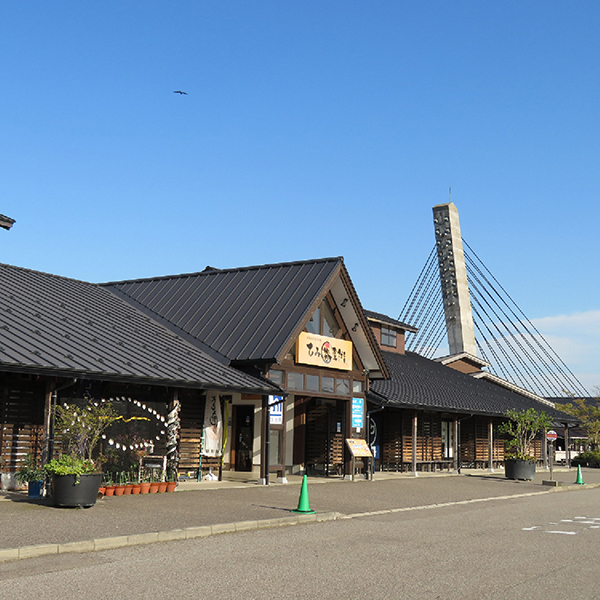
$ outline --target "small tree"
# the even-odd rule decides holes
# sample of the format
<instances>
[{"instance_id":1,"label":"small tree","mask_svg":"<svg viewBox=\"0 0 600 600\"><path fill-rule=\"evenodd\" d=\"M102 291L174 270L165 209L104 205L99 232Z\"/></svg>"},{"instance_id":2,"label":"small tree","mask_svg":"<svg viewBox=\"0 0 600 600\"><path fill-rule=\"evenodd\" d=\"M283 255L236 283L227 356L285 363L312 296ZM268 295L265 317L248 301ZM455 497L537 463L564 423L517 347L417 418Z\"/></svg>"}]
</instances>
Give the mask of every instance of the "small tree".
<instances>
[{"instance_id":1,"label":"small tree","mask_svg":"<svg viewBox=\"0 0 600 600\"><path fill-rule=\"evenodd\" d=\"M93 460L92 454L99 441L104 430L120 417L111 404L90 401L83 407L72 404L59 405L55 407L55 429L61 433L64 453L76 459Z\"/></svg>"},{"instance_id":2,"label":"small tree","mask_svg":"<svg viewBox=\"0 0 600 600\"><path fill-rule=\"evenodd\" d=\"M560 405L558 408L564 412L575 417L581 421L581 428L588 437L588 442L591 446L591 450L598 450L600 447L600 406L593 404L583 399L573 399L573 402ZM600 392L600 389L596 387L596 392ZM599 401L600 397L595 399Z\"/></svg>"},{"instance_id":3,"label":"small tree","mask_svg":"<svg viewBox=\"0 0 600 600\"><path fill-rule=\"evenodd\" d=\"M535 457L532 453L531 445L533 441L540 432L550 427L551 423L550 417L544 412L538 412L532 408L520 411L513 409L508 410L506 413L508 420L500 425L499 432L506 434L508 439L505 442L506 447L510 452L505 454L505 459L527 460L531 462L535 462Z\"/></svg>"}]
</instances>

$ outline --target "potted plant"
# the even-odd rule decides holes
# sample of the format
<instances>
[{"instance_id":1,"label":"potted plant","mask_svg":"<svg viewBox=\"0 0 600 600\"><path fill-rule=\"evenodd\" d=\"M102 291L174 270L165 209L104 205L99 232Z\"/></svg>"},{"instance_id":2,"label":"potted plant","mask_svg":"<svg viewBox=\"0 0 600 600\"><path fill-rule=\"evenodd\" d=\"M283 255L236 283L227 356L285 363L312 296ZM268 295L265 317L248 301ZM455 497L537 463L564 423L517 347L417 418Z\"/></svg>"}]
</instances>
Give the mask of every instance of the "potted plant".
<instances>
[{"instance_id":1,"label":"potted plant","mask_svg":"<svg viewBox=\"0 0 600 600\"><path fill-rule=\"evenodd\" d=\"M539 412L532 408L521 411L513 409L507 411L506 415L508 420L501 424L499 431L506 435L505 446L508 451L504 454L505 464L505 477L511 479L532 480L535 475L536 458L532 450L532 443L539 433L550 427L551 423L550 417L544 412Z\"/></svg>"},{"instance_id":2,"label":"potted plant","mask_svg":"<svg viewBox=\"0 0 600 600\"><path fill-rule=\"evenodd\" d=\"M102 477L93 458L93 452L103 432L119 416L110 404L88 401L85 406L69 405L56 406L54 411L55 427L62 437L62 455L49 461L44 467L46 473L52 477L52 496L54 505L63 507L92 506L96 501Z\"/></svg>"},{"instance_id":3,"label":"potted plant","mask_svg":"<svg viewBox=\"0 0 600 600\"><path fill-rule=\"evenodd\" d=\"M150 477L147 473L143 473L141 478L140 485L140 493L143 494L147 494L150 492L150 488L151 484Z\"/></svg>"},{"instance_id":4,"label":"potted plant","mask_svg":"<svg viewBox=\"0 0 600 600\"><path fill-rule=\"evenodd\" d=\"M177 469L167 469L167 485L166 492L174 492L176 488L177 484Z\"/></svg>"},{"instance_id":5,"label":"potted plant","mask_svg":"<svg viewBox=\"0 0 600 600\"><path fill-rule=\"evenodd\" d=\"M116 487L114 483L111 475L105 473L103 476L103 484L105 488L105 496L114 496L115 490Z\"/></svg>"},{"instance_id":6,"label":"potted plant","mask_svg":"<svg viewBox=\"0 0 600 600\"><path fill-rule=\"evenodd\" d=\"M141 493L141 485L139 475L139 473L133 472L132 471L130 481L132 485L132 492L130 492L134 495L137 495Z\"/></svg>"},{"instance_id":7,"label":"potted plant","mask_svg":"<svg viewBox=\"0 0 600 600\"><path fill-rule=\"evenodd\" d=\"M42 494L42 489L45 473L43 469L37 465L37 461L34 455L30 453L28 453L23 463L17 472L16 477L17 481L22 484L28 483L28 496L32 498L40 498Z\"/></svg>"}]
</instances>

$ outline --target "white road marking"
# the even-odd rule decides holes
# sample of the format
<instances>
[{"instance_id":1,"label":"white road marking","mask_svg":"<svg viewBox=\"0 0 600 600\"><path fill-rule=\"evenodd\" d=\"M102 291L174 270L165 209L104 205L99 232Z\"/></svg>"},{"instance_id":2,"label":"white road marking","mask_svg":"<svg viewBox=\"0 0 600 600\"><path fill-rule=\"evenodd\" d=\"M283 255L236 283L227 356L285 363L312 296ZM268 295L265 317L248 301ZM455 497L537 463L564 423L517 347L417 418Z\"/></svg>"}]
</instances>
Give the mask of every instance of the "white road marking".
<instances>
[{"instance_id":1,"label":"white road marking","mask_svg":"<svg viewBox=\"0 0 600 600\"><path fill-rule=\"evenodd\" d=\"M576 535L577 533L578 532L570 531L561 531L547 530L543 532L555 534Z\"/></svg>"},{"instance_id":2,"label":"white road marking","mask_svg":"<svg viewBox=\"0 0 600 600\"><path fill-rule=\"evenodd\" d=\"M523 531L530 531L535 530L540 528L540 526L531 526L533 527L526 528L522 528Z\"/></svg>"}]
</instances>

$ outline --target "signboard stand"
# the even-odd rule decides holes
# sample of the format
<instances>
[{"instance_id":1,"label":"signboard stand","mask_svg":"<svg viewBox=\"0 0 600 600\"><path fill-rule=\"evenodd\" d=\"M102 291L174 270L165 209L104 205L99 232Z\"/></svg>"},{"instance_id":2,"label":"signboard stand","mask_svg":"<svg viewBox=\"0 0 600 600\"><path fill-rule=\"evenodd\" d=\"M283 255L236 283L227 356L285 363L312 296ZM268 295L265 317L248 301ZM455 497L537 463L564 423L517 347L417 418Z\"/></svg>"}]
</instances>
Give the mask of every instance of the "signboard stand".
<instances>
[{"instance_id":1,"label":"signboard stand","mask_svg":"<svg viewBox=\"0 0 600 600\"><path fill-rule=\"evenodd\" d=\"M368 474L373 468L373 455L366 441L362 439L348 438L346 440L346 444L352 456L352 469L351 480L354 481L355 477L355 470L356 458L363 458L370 459L367 470L367 477L368 479Z\"/></svg>"}]
</instances>

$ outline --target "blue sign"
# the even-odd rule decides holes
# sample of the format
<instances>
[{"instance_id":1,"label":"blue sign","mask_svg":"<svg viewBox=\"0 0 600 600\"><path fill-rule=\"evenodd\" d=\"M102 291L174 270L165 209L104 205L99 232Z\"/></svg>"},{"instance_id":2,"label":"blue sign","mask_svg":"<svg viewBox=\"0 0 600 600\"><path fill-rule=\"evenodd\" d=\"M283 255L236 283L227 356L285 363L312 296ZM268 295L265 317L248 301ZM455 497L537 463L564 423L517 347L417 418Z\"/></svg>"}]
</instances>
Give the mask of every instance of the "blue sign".
<instances>
[{"instance_id":1,"label":"blue sign","mask_svg":"<svg viewBox=\"0 0 600 600\"><path fill-rule=\"evenodd\" d=\"M270 409L269 407L270 421L271 425L283 425L283 396L269 396L269 401Z\"/></svg>"},{"instance_id":2,"label":"blue sign","mask_svg":"<svg viewBox=\"0 0 600 600\"><path fill-rule=\"evenodd\" d=\"M362 428L364 425L364 418L363 414L364 400L363 398L352 398L352 428Z\"/></svg>"}]
</instances>

